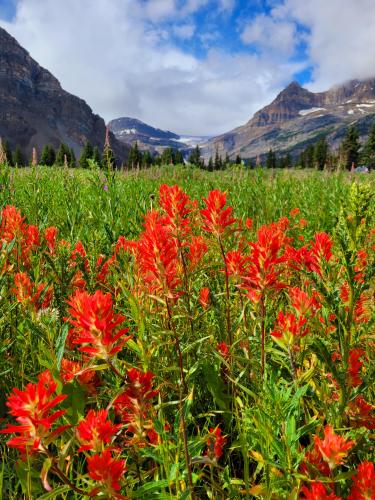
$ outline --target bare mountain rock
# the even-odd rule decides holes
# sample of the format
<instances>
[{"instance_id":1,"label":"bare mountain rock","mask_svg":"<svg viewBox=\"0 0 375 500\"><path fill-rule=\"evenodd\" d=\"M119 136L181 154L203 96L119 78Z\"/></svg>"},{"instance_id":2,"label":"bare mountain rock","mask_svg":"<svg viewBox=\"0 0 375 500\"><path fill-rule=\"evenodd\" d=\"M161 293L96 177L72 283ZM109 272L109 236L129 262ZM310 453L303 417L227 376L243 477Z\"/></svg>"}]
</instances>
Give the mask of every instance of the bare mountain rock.
<instances>
[{"instance_id":1,"label":"bare mountain rock","mask_svg":"<svg viewBox=\"0 0 375 500\"><path fill-rule=\"evenodd\" d=\"M303 88L298 82L293 82L280 92L272 103L257 112L246 124L212 139L202 146L206 157L215 154L216 149L221 154L228 152L232 159L238 154L244 158L253 158L264 155L271 149L286 153L297 154L309 144L324 136L333 147L337 147L344 134L348 125L356 123L361 134L364 138L375 121L375 78L366 81L355 80L336 86L325 92L315 93Z\"/></svg>"},{"instance_id":2,"label":"bare mountain rock","mask_svg":"<svg viewBox=\"0 0 375 500\"><path fill-rule=\"evenodd\" d=\"M31 150L34 146L40 151L45 144L49 144L57 148L61 142L66 143L78 155L86 141L90 141L94 146L103 147L105 138L105 122L101 117L93 113L85 101L63 90L57 79L48 71L40 66L16 40L0 27L0 137L8 141L13 149L19 144L24 154L30 157ZM116 157L120 160L126 159L128 147L118 142L111 133L111 144Z\"/></svg>"}]
</instances>

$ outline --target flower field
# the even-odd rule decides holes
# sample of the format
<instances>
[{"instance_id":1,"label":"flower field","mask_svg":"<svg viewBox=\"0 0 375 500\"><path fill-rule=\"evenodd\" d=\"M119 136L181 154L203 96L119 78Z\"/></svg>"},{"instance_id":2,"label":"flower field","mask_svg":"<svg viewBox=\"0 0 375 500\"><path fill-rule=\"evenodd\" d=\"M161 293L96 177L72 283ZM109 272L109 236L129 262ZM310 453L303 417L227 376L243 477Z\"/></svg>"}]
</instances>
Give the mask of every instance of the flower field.
<instances>
[{"instance_id":1,"label":"flower field","mask_svg":"<svg viewBox=\"0 0 375 500\"><path fill-rule=\"evenodd\" d=\"M374 438L375 434L374 362L375 332L375 178L354 178L345 173L247 171L240 167L213 174L186 167L167 167L141 172L113 173L49 168L17 169L0 168L1 227L0 420L0 499L252 499L375 500Z\"/></svg>"}]
</instances>

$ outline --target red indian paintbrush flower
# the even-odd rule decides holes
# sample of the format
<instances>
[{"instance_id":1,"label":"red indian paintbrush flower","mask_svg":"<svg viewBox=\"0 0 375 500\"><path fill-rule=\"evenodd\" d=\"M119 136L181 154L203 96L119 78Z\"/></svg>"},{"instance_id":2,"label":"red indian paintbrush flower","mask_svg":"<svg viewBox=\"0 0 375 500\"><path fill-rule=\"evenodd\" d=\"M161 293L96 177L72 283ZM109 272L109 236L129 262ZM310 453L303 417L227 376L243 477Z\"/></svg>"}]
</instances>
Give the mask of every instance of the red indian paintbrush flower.
<instances>
[{"instance_id":1,"label":"red indian paintbrush flower","mask_svg":"<svg viewBox=\"0 0 375 500\"><path fill-rule=\"evenodd\" d=\"M76 431L77 438L81 445L78 451L92 450L96 452L102 451L106 444L110 443L113 437L119 430L122 427L121 424L115 426L108 418L108 411L103 409L98 411L90 410L89 411L85 419L78 424Z\"/></svg>"},{"instance_id":2,"label":"red indian paintbrush flower","mask_svg":"<svg viewBox=\"0 0 375 500\"><path fill-rule=\"evenodd\" d=\"M167 215L166 222L166 226L169 226L173 236L179 239L184 237L190 230L189 226L190 222L188 216L192 210L190 209L191 201L185 192L178 186L169 186L164 184L159 187L159 205L164 210Z\"/></svg>"},{"instance_id":3,"label":"red indian paintbrush flower","mask_svg":"<svg viewBox=\"0 0 375 500\"><path fill-rule=\"evenodd\" d=\"M76 291L68 302L70 306L68 311L71 317L67 319L75 328L75 333L73 343L82 345L79 350L93 358L97 357L105 360L113 356L120 351L125 343L129 340L130 336L126 336L128 329L116 329L124 320L124 316L113 313L113 304L111 294L105 294L98 289L92 296L85 291Z\"/></svg>"},{"instance_id":4,"label":"red indian paintbrush flower","mask_svg":"<svg viewBox=\"0 0 375 500\"><path fill-rule=\"evenodd\" d=\"M94 455L87 458L88 468L88 474L91 479L100 483L100 487L94 489L91 495L100 492L105 494L109 498L124 498L116 493L121 489L120 480L127 470L125 466L125 460L118 460L114 458L109 450L106 450L101 454Z\"/></svg>"},{"instance_id":5,"label":"red indian paintbrush flower","mask_svg":"<svg viewBox=\"0 0 375 500\"><path fill-rule=\"evenodd\" d=\"M250 242L251 253L247 260L246 273L243 279L243 287L247 290L249 298L254 302L259 302L267 291L280 289L286 286L281 279L281 275L284 269L286 261L285 250L289 240L286 236L279 223L275 223L267 226L263 226L258 230L256 242Z\"/></svg>"},{"instance_id":6,"label":"red indian paintbrush flower","mask_svg":"<svg viewBox=\"0 0 375 500\"><path fill-rule=\"evenodd\" d=\"M68 396L64 395L54 396L57 386L49 370L47 370L38 376L38 382L34 384L29 383L23 392L15 387L6 404L10 409L10 413L20 425L11 425L0 431L2 433L14 433L19 435L7 442L9 447L13 447L19 449L24 455L26 452L31 453L39 451L44 451L42 444L43 439L56 435L69 426L63 426L52 431L52 427L58 418L66 412L64 410L50 411Z\"/></svg>"},{"instance_id":7,"label":"red indian paintbrush flower","mask_svg":"<svg viewBox=\"0 0 375 500\"><path fill-rule=\"evenodd\" d=\"M17 301L25 306L31 306L36 311L47 308L50 306L52 299L52 288L47 288L46 284L40 284L36 287L31 281L25 272L15 273L14 280L15 286L12 290L16 295Z\"/></svg>"},{"instance_id":8,"label":"red indian paintbrush flower","mask_svg":"<svg viewBox=\"0 0 375 500\"><path fill-rule=\"evenodd\" d=\"M342 464L347 455L349 450L355 445L355 441L348 440L334 433L333 427L326 425L324 429L324 440L320 439L318 436L314 436L314 442L315 446L319 451L324 459L328 464L331 470L337 466Z\"/></svg>"},{"instance_id":9,"label":"red indian paintbrush flower","mask_svg":"<svg viewBox=\"0 0 375 500\"><path fill-rule=\"evenodd\" d=\"M127 428L127 433L133 435L127 442L128 445L135 445L138 447L143 447L155 441L155 433L152 422L152 406L151 401L159 392L153 389L152 382L154 375L150 372L144 373L134 367L127 372L128 385L122 394L116 398L113 405L117 413Z\"/></svg>"},{"instance_id":10,"label":"red indian paintbrush flower","mask_svg":"<svg viewBox=\"0 0 375 500\"><path fill-rule=\"evenodd\" d=\"M243 256L239 250L229 251L225 256L226 272L229 274L227 275L235 278L239 280L244 276L246 271L246 267L247 257Z\"/></svg>"},{"instance_id":11,"label":"red indian paintbrush flower","mask_svg":"<svg viewBox=\"0 0 375 500\"><path fill-rule=\"evenodd\" d=\"M358 395L354 400L349 403L349 409L348 414L350 421L351 426L356 427L365 427L368 429L375 429L375 416L374 412L375 408L372 404L370 404L364 399L362 395Z\"/></svg>"},{"instance_id":12,"label":"red indian paintbrush flower","mask_svg":"<svg viewBox=\"0 0 375 500\"><path fill-rule=\"evenodd\" d=\"M207 444L208 448L206 453L211 459L219 460L223 454L223 449L226 443L227 439L226 437L222 435L222 430L218 427L214 428L210 428L209 435L207 439Z\"/></svg>"},{"instance_id":13,"label":"red indian paintbrush flower","mask_svg":"<svg viewBox=\"0 0 375 500\"><path fill-rule=\"evenodd\" d=\"M357 469L357 474L352 478L353 484L348 500L375 500L375 472L374 463L373 463L367 461L360 464Z\"/></svg>"},{"instance_id":14,"label":"red indian paintbrush flower","mask_svg":"<svg viewBox=\"0 0 375 500\"><path fill-rule=\"evenodd\" d=\"M316 294L311 297L304 291L297 287L289 288L288 293L290 298L291 306L296 310L298 314L303 315L308 315L312 316L321 308L321 304L318 301Z\"/></svg>"},{"instance_id":15,"label":"red indian paintbrush flower","mask_svg":"<svg viewBox=\"0 0 375 500\"><path fill-rule=\"evenodd\" d=\"M173 298L180 295L176 290L181 282L181 267L178 255L178 248L176 242L169 229L165 226L163 218L156 212L150 212L145 219L145 230L140 236L135 254L140 275L147 289L148 293L162 295L165 297Z\"/></svg>"},{"instance_id":16,"label":"red indian paintbrush flower","mask_svg":"<svg viewBox=\"0 0 375 500\"><path fill-rule=\"evenodd\" d=\"M208 247L203 237L201 236L193 236L190 241L188 245L188 251L187 257L189 261L190 266L190 270L195 269L204 256L208 250Z\"/></svg>"},{"instance_id":17,"label":"red indian paintbrush flower","mask_svg":"<svg viewBox=\"0 0 375 500\"><path fill-rule=\"evenodd\" d=\"M199 293L199 301L202 307L205 309L207 308L210 302L210 292L209 288L205 287L202 287Z\"/></svg>"},{"instance_id":18,"label":"red indian paintbrush flower","mask_svg":"<svg viewBox=\"0 0 375 500\"><path fill-rule=\"evenodd\" d=\"M320 482L316 482L311 484L310 488L306 487L307 486L302 487L301 492L302 496L299 496L300 500L341 500L341 497L337 497L334 493L328 493L324 485Z\"/></svg>"},{"instance_id":19,"label":"red indian paintbrush flower","mask_svg":"<svg viewBox=\"0 0 375 500\"><path fill-rule=\"evenodd\" d=\"M48 249L51 254L54 254L56 245L56 240L58 232L58 228L52 226L46 228L44 234L44 238L45 238Z\"/></svg>"},{"instance_id":20,"label":"red indian paintbrush flower","mask_svg":"<svg viewBox=\"0 0 375 500\"><path fill-rule=\"evenodd\" d=\"M207 232L219 235L223 234L226 228L234 223L236 221L232 216L233 208L229 206L225 208L226 202L226 193L219 190L214 190L209 192L207 198L202 198L206 208L200 211L203 221L202 229Z\"/></svg>"},{"instance_id":21,"label":"red indian paintbrush flower","mask_svg":"<svg viewBox=\"0 0 375 500\"><path fill-rule=\"evenodd\" d=\"M365 351L359 348L355 348L350 350L349 354L348 367L348 382L351 387L357 387L362 384L363 380L360 376L360 372L363 365L363 362L359 359L365 355Z\"/></svg>"},{"instance_id":22,"label":"red indian paintbrush flower","mask_svg":"<svg viewBox=\"0 0 375 500\"><path fill-rule=\"evenodd\" d=\"M223 357L224 358L228 358L230 353L230 351L229 346L224 342L220 342L222 343L218 343L216 347L217 352L219 352Z\"/></svg>"},{"instance_id":23,"label":"red indian paintbrush flower","mask_svg":"<svg viewBox=\"0 0 375 500\"><path fill-rule=\"evenodd\" d=\"M274 330L270 333L272 337L280 339L286 343L286 344L291 345L298 339L306 336L308 332L308 328L305 326L307 322L306 318L303 316L296 317L293 313L289 312L284 313L280 312L278 315Z\"/></svg>"},{"instance_id":24,"label":"red indian paintbrush flower","mask_svg":"<svg viewBox=\"0 0 375 500\"><path fill-rule=\"evenodd\" d=\"M65 384L71 382L76 378L81 386L86 391L91 395L93 395L97 392L97 388L100 384L100 380L97 372L89 368L84 368L81 363L63 358L61 362L61 366L60 373L61 379Z\"/></svg>"}]
</instances>

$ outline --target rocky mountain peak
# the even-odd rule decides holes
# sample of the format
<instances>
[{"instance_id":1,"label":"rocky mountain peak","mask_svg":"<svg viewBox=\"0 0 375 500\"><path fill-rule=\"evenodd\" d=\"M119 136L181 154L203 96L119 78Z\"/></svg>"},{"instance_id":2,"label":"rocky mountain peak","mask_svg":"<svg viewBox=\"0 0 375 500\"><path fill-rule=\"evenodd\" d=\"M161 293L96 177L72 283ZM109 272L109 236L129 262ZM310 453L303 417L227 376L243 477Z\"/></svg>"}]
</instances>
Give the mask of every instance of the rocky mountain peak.
<instances>
[{"instance_id":1,"label":"rocky mountain peak","mask_svg":"<svg viewBox=\"0 0 375 500\"><path fill-rule=\"evenodd\" d=\"M58 148L61 142L65 143L79 155L82 148L86 141L90 141L96 147L103 148L106 128L104 120L99 116L93 113L90 107L81 99L63 90L58 80L47 70L41 67L17 41L0 27L0 137L9 142L13 150L18 144L28 158L34 146L39 152L44 145L48 144ZM111 133L111 143L117 159L123 159L127 156L128 148L117 141Z\"/></svg>"}]
</instances>

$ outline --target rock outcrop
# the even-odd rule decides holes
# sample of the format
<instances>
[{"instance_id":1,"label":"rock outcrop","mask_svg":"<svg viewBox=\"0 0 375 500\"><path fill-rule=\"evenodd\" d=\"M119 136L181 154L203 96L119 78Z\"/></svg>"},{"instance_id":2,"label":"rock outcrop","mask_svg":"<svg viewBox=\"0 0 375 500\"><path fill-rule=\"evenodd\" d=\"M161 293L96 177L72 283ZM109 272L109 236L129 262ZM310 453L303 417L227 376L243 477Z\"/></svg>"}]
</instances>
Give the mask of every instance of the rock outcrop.
<instances>
[{"instance_id":1,"label":"rock outcrop","mask_svg":"<svg viewBox=\"0 0 375 500\"><path fill-rule=\"evenodd\" d=\"M103 147L105 138L105 122L101 117L93 113L85 101L63 90L57 79L47 70L41 67L17 41L0 27L0 137L9 141L11 147L20 146L24 154L30 157L32 148L36 147L39 151L46 143L56 148L64 141L78 156L86 141L90 141L94 146ZM128 147L118 142L111 133L111 144L116 156L120 161L126 159Z\"/></svg>"},{"instance_id":2,"label":"rock outcrop","mask_svg":"<svg viewBox=\"0 0 375 500\"><path fill-rule=\"evenodd\" d=\"M284 153L288 152L295 156L310 143L314 142L324 135L333 148L337 147L345 133L348 124L356 123L361 134L364 138L375 121L375 78L366 81L355 80L336 86L325 92L314 93L302 88L298 82L292 82L281 92L277 96L273 102L256 113L246 124L212 139L203 146L204 155L207 157L214 154L217 149L220 154L228 153L233 158L238 154L244 158L253 158L264 155L271 149Z\"/></svg>"}]
</instances>

